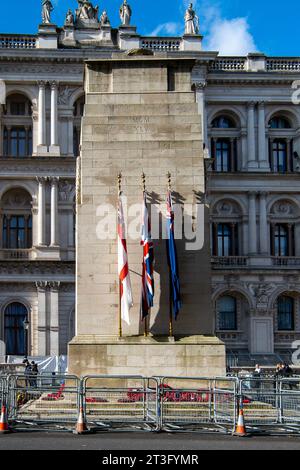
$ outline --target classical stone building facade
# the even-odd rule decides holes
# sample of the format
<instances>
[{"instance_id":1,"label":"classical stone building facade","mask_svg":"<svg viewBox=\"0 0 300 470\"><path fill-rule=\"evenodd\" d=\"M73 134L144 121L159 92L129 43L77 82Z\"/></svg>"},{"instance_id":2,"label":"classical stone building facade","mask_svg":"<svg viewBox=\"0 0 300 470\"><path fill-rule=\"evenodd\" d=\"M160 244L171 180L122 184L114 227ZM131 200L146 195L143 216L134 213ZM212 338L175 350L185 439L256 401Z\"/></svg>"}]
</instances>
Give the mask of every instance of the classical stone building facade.
<instances>
[{"instance_id":1,"label":"classical stone building facade","mask_svg":"<svg viewBox=\"0 0 300 470\"><path fill-rule=\"evenodd\" d=\"M75 206L76 158L80 153L81 118L84 112L84 64L86 60L112 58L113 54L137 50L162 58L174 59L186 56L196 60L191 81L201 118L201 134L205 143L207 162L207 201L210 206L212 273L212 296L214 308L214 326L217 336L223 340L233 361L251 361L251 355L288 354L294 341L300 339L300 243L300 196L299 192L300 150L300 108L292 102L292 83L300 78L300 59L267 57L261 54L250 54L246 57L220 57L217 52L201 51L201 35L185 35L180 38L140 37L133 26L123 25L116 29L93 20L93 25L71 19L61 28L47 23L41 24L37 35L0 35L0 94L1 102L0 135L0 336L6 343L6 354L58 355L67 353L67 344L75 333ZM168 83L170 94L174 85L170 68Z\"/></svg>"}]
</instances>

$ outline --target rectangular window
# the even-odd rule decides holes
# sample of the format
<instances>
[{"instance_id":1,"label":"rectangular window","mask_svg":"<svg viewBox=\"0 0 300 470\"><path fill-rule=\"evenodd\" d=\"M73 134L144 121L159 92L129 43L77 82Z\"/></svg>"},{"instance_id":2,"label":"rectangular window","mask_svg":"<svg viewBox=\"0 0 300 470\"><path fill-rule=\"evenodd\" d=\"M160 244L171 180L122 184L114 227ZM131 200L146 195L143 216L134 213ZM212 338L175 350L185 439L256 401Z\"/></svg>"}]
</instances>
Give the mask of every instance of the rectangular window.
<instances>
[{"instance_id":1,"label":"rectangular window","mask_svg":"<svg viewBox=\"0 0 300 470\"><path fill-rule=\"evenodd\" d=\"M294 330L294 301L291 297L283 296L278 299L278 330L285 331L289 331Z\"/></svg>"}]
</instances>

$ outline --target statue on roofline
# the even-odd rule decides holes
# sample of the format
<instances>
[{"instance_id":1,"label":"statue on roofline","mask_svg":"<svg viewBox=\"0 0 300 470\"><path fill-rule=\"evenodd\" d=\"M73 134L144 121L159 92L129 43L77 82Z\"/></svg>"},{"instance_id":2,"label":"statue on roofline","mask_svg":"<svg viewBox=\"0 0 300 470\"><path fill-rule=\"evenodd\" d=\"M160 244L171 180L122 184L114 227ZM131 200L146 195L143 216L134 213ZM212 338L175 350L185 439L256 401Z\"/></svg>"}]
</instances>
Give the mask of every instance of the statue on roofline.
<instances>
[{"instance_id":1,"label":"statue on roofline","mask_svg":"<svg viewBox=\"0 0 300 470\"><path fill-rule=\"evenodd\" d=\"M131 24L130 23L132 12L130 5L127 2L127 0L124 0L122 5L121 6L119 11L120 15L121 22L123 26L127 26Z\"/></svg>"},{"instance_id":2,"label":"statue on roofline","mask_svg":"<svg viewBox=\"0 0 300 470\"><path fill-rule=\"evenodd\" d=\"M50 0L42 0L42 23L45 24L51 24L51 13L53 10L54 9L52 4Z\"/></svg>"},{"instance_id":3,"label":"statue on roofline","mask_svg":"<svg viewBox=\"0 0 300 470\"><path fill-rule=\"evenodd\" d=\"M199 34L199 19L194 9L193 10L193 5L194 4L190 3L188 9L186 10L184 20L185 18L185 34L194 35L195 35Z\"/></svg>"},{"instance_id":4,"label":"statue on roofline","mask_svg":"<svg viewBox=\"0 0 300 470\"><path fill-rule=\"evenodd\" d=\"M99 8L98 6L94 7L93 6L91 2L86 0L78 0L78 8L76 11L76 20L90 20L99 22L98 21L98 14Z\"/></svg>"}]
</instances>

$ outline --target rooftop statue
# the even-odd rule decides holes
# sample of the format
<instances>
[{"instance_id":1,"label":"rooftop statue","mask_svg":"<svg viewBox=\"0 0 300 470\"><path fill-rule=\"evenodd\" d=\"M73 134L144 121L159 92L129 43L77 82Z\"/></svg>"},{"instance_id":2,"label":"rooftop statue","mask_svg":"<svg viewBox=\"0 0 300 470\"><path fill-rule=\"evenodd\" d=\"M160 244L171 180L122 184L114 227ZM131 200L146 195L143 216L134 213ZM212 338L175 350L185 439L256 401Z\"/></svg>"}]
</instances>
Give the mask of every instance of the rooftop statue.
<instances>
[{"instance_id":1,"label":"rooftop statue","mask_svg":"<svg viewBox=\"0 0 300 470\"><path fill-rule=\"evenodd\" d=\"M196 35L194 34L199 34L199 19L194 9L193 8L193 4L191 3L186 11L184 19L185 19L185 34Z\"/></svg>"},{"instance_id":2,"label":"rooftop statue","mask_svg":"<svg viewBox=\"0 0 300 470\"><path fill-rule=\"evenodd\" d=\"M76 11L76 23L86 23L84 24L93 23L98 23L98 14L99 8L98 6L94 7L90 1L82 0L78 0L78 8Z\"/></svg>"},{"instance_id":3,"label":"rooftop statue","mask_svg":"<svg viewBox=\"0 0 300 470\"><path fill-rule=\"evenodd\" d=\"M106 10L104 10L100 18L100 24L103 25L110 25L110 23Z\"/></svg>"},{"instance_id":4,"label":"rooftop statue","mask_svg":"<svg viewBox=\"0 0 300 470\"><path fill-rule=\"evenodd\" d=\"M72 11L69 9L66 15L65 24L66 26L70 26L74 25L74 17Z\"/></svg>"},{"instance_id":5,"label":"rooftop statue","mask_svg":"<svg viewBox=\"0 0 300 470\"><path fill-rule=\"evenodd\" d=\"M54 9L52 4L50 0L42 0L42 23L45 24L51 24L51 13L53 10Z\"/></svg>"},{"instance_id":6,"label":"rooftop statue","mask_svg":"<svg viewBox=\"0 0 300 470\"><path fill-rule=\"evenodd\" d=\"M122 25L126 26L130 25L130 23L132 12L131 8L127 2L127 0L124 0L123 3L120 8L120 17Z\"/></svg>"}]
</instances>

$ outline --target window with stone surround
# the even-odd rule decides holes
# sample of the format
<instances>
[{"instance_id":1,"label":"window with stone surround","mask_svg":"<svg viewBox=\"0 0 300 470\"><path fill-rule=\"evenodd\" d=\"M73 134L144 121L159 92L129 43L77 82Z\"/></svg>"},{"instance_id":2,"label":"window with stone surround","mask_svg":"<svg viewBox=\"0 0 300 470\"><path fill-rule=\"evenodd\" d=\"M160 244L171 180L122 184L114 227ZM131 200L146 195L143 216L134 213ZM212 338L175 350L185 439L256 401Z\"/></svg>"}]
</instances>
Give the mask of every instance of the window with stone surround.
<instances>
[{"instance_id":1,"label":"window with stone surround","mask_svg":"<svg viewBox=\"0 0 300 470\"><path fill-rule=\"evenodd\" d=\"M32 217L31 196L24 190L20 188L16 188L5 193L1 201L1 214L0 223L2 227L1 235L1 245L3 249L19 250L20 249L28 249L32 247Z\"/></svg>"},{"instance_id":2,"label":"window with stone surround","mask_svg":"<svg viewBox=\"0 0 300 470\"><path fill-rule=\"evenodd\" d=\"M278 331L290 331L294 330L295 324L294 314L295 308L295 303L293 298L287 295L283 295L278 298L277 303L277 327Z\"/></svg>"},{"instance_id":3,"label":"window with stone surround","mask_svg":"<svg viewBox=\"0 0 300 470\"><path fill-rule=\"evenodd\" d=\"M14 94L7 97L5 108L2 121L3 127L3 133L2 137L3 141L3 155L10 157L24 157L31 156L33 151L32 140L32 105L30 101L26 96L19 94Z\"/></svg>"},{"instance_id":4,"label":"window with stone surround","mask_svg":"<svg viewBox=\"0 0 300 470\"><path fill-rule=\"evenodd\" d=\"M217 303L218 317L218 327L220 331L228 331L228 330L232 331L237 330L237 300L234 296L225 295L218 299Z\"/></svg>"},{"instance_id":5,"label":"window with stone surround","mask_svg":"<svg viewBox=\"0 0 300 470\"><path fill-rule=\"evenodd\" d=\"M220 114L212 120L209 131L210 137L211 155L214 160L213 166L213 170L217 172L234 172L238 170L237 157L237 153L239 132L238 125L232 117L225 114Z\"/></svg>"},{"instance_id":6,"label":"window with stone surround","mask_svg":"<svg viewBox=\"0 0 300 470\"><path fill-rule=\"evenodd\" d=\"M23 356L28 354L28 333L24 326L24 321L28 321L28 311L25 305L19 302L13 302L6 307L4 311L4 339L6 346L6 355L14 355Z\"/></svg>"},{"instance_id":7,"label":"window with stone surround","mask_svg":"<svg viewBox=\"0 0 300 470\"><path fill-rule=\"evenodd\" d=\"M294 163L293 158L294 148L294 138L295 132L289 119L282 115L276 115L270 119L268 124L269 132L268 130L269 138L269 157L271 170L275 173L280 173L282 174L292 172L294 171Z\"/></svg>"}]
</instances>

